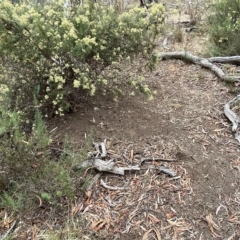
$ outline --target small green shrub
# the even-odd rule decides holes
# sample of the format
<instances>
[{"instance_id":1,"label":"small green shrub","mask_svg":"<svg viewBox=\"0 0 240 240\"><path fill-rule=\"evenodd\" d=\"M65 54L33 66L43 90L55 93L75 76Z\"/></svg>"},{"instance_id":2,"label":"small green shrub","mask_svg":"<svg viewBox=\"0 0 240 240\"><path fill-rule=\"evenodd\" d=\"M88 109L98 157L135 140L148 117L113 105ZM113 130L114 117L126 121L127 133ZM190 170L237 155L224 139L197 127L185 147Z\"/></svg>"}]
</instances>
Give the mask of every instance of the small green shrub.
<instances>
[{"instance_id":1,"label":"small green shrub","mask_svg":"<svg viewBox=\"0 0 240 240\"><path fill-rule=\"evenodd\" d=\"M11 190L2 192L0 196L0 201L2 209L3 208L11 209L11 211L17 212L21 209L23 209L24 199L23 200L23 195L16 191L15 193L15 190L12 186Z\"/></svg>"},{"instance_id":2,"label":"small green shrub","mask_svg":"<svg viewBox=\"0 0 240 240\"><path fill-rule=\"evenodd\" d=\"M138 84L131 84L131 79L122 72L121 63L130 64L136 56L142 56L150 61L155 61L154 50L157 44L153 41L160 32L160 28L164 21L164 8L162 4L154 4L146 14L145 8L134 8L121 14L112 7L108 7L89 1L85 2L82 6L78 5L65 6L61 1L49 1L47 5L33 4L12 4L6 0L2 0L0 7L0 56L3 60L2 63L3 73L0 79L0 83L4 84L10 95L12 106L18 105L21 109L32 109L34 98L38 100L42 111L47 114L62 114L69 109L76 96L81 97L82 92L94 95L98 88L104 93L109 90L116 94L120 92L123 93L130 88L144 92L148 97L152 95L151 91L138 80ZM147 66L152 67L152 63Z\"/></svg>"},{"instance_id":3,"label":"small green shrub","mask_svg":"<svg viewBox=\"0 0 240 240\"><path fill-rule=\"evenodd\" d=\"M214 55L240 55L240 46L239 42L240 36L240 0L219 0L212 6L212 14L208 17L209 27L209 33L211 44L210 49L210 53Z\"/></svg>"},{"instance_id":4,"label":"small green shrub","mask_svg":"<svg viewBox=\"0 0 240 240\"><path fill-rule=\"evenodd\" d=\"M34 122L30 133L26 133L23 128L21 116L21 113L0 108L0 119L1 123L0 128L0 187L0 206L15 211L20 210L22 211L28 209L33 208L39 204L36 196L40 197L42 201L53 205L57 205L61 203L62 199L71 199L74 195L74 184L71 176L73 160L70 155L66 156L63 154L56 156L51 154L51 139L47 132L46 127L41 117L40 111L36 110Z\"/></svg>"},{"instance_id":5,"label":"small green shrub","mask_svg":"<svg viewBox=\"0 0 240 240\"><path fill-rule=\"evenodd\" d=\"M156 44L154 40L160 32L164 17L164 7L160 4L156 4L149 8L148 14L143 8L135 8L121 14L113 8L95 4L91 1L87 2L82 6L72 5L68 7L56 1L45 5L24 3L20 4L12 4L6 0L2 0L0 6L0 139L0 206L15 211L22 210L29 210L39 205L39 199L45 204L61 207L61 202L74 197L75 188L79 188L79 174L72 171L72 166L82 159L85 153L72 154L69 150L58 149L59 153L55 156L52 152L52 142L42 118L43 114L63 114L71 105L73 97L85 93L92 95L99 89L104 93L108 90L112 91L113 95L134 89L151 97L152 93L147 85L142 84L140 75L130 79L128 75L123 71L123 67L132 63L136 57L140 56L149 61L147 65L151 70L157 60L154 51Z\"/></svg>"}]
</instances>

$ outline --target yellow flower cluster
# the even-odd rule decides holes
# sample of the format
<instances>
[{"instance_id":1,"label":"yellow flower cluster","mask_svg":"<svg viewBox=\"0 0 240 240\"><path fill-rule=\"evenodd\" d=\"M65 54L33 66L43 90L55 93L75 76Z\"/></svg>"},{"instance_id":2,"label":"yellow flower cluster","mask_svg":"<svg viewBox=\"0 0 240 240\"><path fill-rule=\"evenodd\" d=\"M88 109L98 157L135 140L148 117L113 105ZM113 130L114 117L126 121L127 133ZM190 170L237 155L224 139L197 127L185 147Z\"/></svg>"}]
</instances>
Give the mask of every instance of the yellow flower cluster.
<instances>
[{"instance_id":1,"label":"yellow flower cluster","mask_svg":"<svg viewBox=\"0 0 240 240\"><path fill-rule=\"evenodd\" d=\"M86 3L81 7L77 8L74 15L68 7L63 7L63 1L55 1L41 8L40 6L36 8L31 5L20 4L15 7L6 0L2 0L3 4L0 7L0 14L8 19L13 17L14 21L17 22L25 37L24 41L20 40L16 42L13 46L12 54L18 58L17 54L21 55L19 59L27 66L32 67L31 71L35 74L33 77L33 84L39 84L38 78L44 88L41 93L43 103L51 103L58 114L63 113L64 105L63 107L65 86L73 88L81 88L85 89L93 96L97 86L101 86L107 90L107 86L119 86L118 74L110 77L98 75L96 69L103 69L111 64L113 65L113 69L117 69L121 64L123 60L128 64L133 60L135 54L140 54L150 55L151 51L149 44L151 44L150 38L156 34L156 26L151 27L151 23L163 24L164 14L164 7L160 4L154 4L149 9L149 17L146 17L146 10L143 8L134 8L121 14L117 13L113 7L108 7L97 4ZM10 38L11 34L4 32L0 34L0 39ZM143 90L148 96L150 90L144 85ZM131 86L137 88L139 82L135 81ZM73 70L73 76L67 72ZM0 51L3 42L0 40ZM119 94L121 89L117 87ZM110 72L110 67L106 70ZM10 11L2 10L4 8Z\"/></svg>"},{"instance_id":2,"label":"yellow flower cluster","mask_svg":"<svg viewBox=\"0 0 240 240\"><path fill-rule=\"evenodd\" d=\"M0 101L4 101L4 95L9 92L9 90L8 86L4 84L0 84Z\"/></svg>"},{"instance_id":3,"label":"yellow flower cluster","mask_svg":"<svg viewBox=\"0 0 240 240\"><path fill-rule=\"evenodd\" d=\"M89 22L89 18L87 16L81 15L77 17L76 17L75 21L79 24L79 23L88 24Z\"/></svg>"},{"instance_id":4,"label":"yellow flower cluster","mask_svg":"<svg viewBox=\"0 0 240 240\"><path fill-rule=\"evenodd\" d=\"M96 42L96 38L94 37L92 38L91 36L87 36L85 37L81 40L84 44L89 46L93 45L97 46L98 44Z\"/></svg>"},{"instance_id":5,"label":"yellow flower cluster","mask_svg":"<svg viewBox=\"0 0 240 240\"><path fill-rule=\"evenodd\" d=\"M80 80L74 80L73 86L75 87L73 88L78 88L82 85L81 84Z\"/></svg>"}]
</instances>

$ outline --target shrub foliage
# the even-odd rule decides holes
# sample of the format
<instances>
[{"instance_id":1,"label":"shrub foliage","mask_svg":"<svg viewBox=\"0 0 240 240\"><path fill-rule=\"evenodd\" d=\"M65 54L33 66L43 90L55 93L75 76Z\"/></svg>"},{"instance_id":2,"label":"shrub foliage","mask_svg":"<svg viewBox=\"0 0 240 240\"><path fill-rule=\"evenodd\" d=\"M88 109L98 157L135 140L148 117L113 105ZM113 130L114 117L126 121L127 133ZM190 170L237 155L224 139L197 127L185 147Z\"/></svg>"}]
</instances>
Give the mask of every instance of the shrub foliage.
<instances>
[{"instance_id":1,"label":"shrub foliage","mask_svg":"<svg viewBox=\"0 0 240 240\"><path fill-rule=\"evenodd\" d=\"M98 88L104 93L108 90L114 93L124 92L124 88L132 87L145 93L151 98L151 92L146 85L142 85L135 79L129 79L121 74L120 63L125 62L129 63L137 56L142 56L151 61L155 60L153 52L156 45L153 41L160 32L160 28L164 21L164 7L160 4L154 4L147 13L144 8L134 8L127 12L120 13L112 7L107 7L90 1L80 5L67 5L57 1L43 5L25 4L11 4L8 0L3 0L0 6L0 55L2 59L4 76L0 77L0 82L5 88L9 89L9 93L12 97L12 106L18 104L21 108L31 105L35 97L40 104L41 110L47 113L63 114L70 107L72 98L80 95L80 89L93 96ZM8 75L8 81L4 81Z\"/></svg>"},{"instance_id":2,"label":"shrub foliage","mask_svg":"<svg viewBox=\"0 0 240 240\"><path fill-rule=\"evenodd\" d=\"M39 111L37 109L36 111L32 127L31 134L24 132L22 128L21 114L15 111L11 111L1 108L0 113L1 124L0 131L0 172L0 205L5 208L17 211L30 209L29 204L34 208L38 202L36 196L46 202L54 204L61 202L60 197L72 198L74 190L74 185L71 181L71 167L73 163L73 159L68 156L60 154L59 156L53 155L51 151L51 139L47 132L45 124L42 119Z\"/></svg>"},{"instance_id":3,"label":"shrub foliage","mask_svg":"<svg viewBox=\"0 0 240 240\"><path fill-rule=\"evenodd\" d=\"M210 39L212 44L211 48L213 54L228 55L240 55L240 47L239 43L240 35L240 0L218 0L213 6L213 13L209 17L209 29Z\"/></svg>"},{"instance_id":4,"label":"shrub foliage","mask_svg":"<svg viewBox=\"0 0 240 240\"><path fill-rule=\"evenodd\" d=\"M59 205L62 199L70 199L74 194L76 186L73 180L75 176L71 166L81 160L85 152L77 153L69 152L63 149L57 149L58 154L53 154L51 139L47 132L45 124L42 119L42 114L62 114L70 108L73 97L79 97L82 92L93 96L98 89L105 93L108 89L115 94L119 92L126 93L130 87L145 93L149 98L152 94L148 87L140 82L141 78L131 78L122 72L122 68L133 61L137 57L143 57L149 61L148 67L152 67L156 59L154 52L156 45L154 41L160 32L164 19L164 7L160 4L155 4L149 8L148 12L143 8L135 8L121 14L115 8L103 6L92 1L87 2L82 5L67 5L60 1L49 2L44 5L27 3L13 4L7 0L2 0L0 6L0 121L0 206L16 211L21 209L28 210L28 203L39 205L39 199L45 203Z\"/></svg>"}]
</instances>

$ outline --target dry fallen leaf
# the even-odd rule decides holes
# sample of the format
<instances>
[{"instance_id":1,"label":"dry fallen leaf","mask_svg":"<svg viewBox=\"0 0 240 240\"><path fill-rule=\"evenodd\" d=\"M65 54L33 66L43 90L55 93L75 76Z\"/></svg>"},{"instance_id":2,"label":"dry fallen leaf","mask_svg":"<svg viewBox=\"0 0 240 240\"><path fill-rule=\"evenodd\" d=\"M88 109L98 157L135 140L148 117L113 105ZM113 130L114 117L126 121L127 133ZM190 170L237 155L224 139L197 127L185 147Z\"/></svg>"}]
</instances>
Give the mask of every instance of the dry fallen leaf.
<instances>
[{"instance_id":1,"label":"dry fallen leaf","mask_svg":"<svg viewBox=\"0 0 240 240\"><path fill-rule=\"evenodd\" d=\"M173 218L175 215L176 214L172 212L170 213L166 213L166 218L169 219Z\"/></svg>"},{"instance_id":2,"label":"dry fallen leaf","mask_svg":"<svg viewBox=\"0 0 240 240\"><path fill-rule=\"evenodd\" d=\"M240 224L240 221L239 221L237 216L233 215L231 215L227 220L232 223L239 224Z\"/></svg>"},{"instance_id":3,"label":"dry fallen leaf","mask_svg":"<svg viewBox=\"0 0 240 240\"><path fill-rule=\"evenodd\" d=\"M104 220L100 220L96 222L93 222L91 225L91 229L98 231L100 229L108 222Z\"/></svg>"},{"instance_id":4,"label":"dry fallen leaf","mask_svg":"<svg viewBox=\"0 0 240 240\"><path fill-rule=\"evenodd\" d=\"M154 216L155 215L149 214L148 217L152 222L154 224L155 224L161 221Z\"/></svg>"},{"instance_id":5,"label":"dry fallen leaf","mask_svg":"<svg viewBox=\"0 0 240 240\"><path fill-rule=\"evenodd\" d=\"M83 209L83 204L81 203L77 205L72 207L72 215L75 215Z\"/></svg>"}]
</instances>

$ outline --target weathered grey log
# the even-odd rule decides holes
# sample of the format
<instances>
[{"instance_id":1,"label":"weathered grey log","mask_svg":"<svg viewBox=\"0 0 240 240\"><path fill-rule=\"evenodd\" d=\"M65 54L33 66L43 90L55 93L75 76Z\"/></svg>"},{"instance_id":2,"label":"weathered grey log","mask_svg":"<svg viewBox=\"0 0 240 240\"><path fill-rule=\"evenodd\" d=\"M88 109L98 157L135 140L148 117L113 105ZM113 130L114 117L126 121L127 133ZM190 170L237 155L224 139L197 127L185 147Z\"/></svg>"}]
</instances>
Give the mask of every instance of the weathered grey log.
<instances>
[{"instance_id":1,"label":"weathered grey log","mask_svg":"<svg viewBox=\"0 0 240 240\"><path fill-rule=\"evenodd\" d=\"M162 60L169 59L179 59L187 61L201 66L208 69L214 73L219 78L224 81L235 81L239 82L240 80L240 76L229 76L224 73L221 68L220 68L212 63L214 62L223 63L229 63L236 64L240 65L240 56L222 57L203 58L201 57L195 56L185 51L182 51L178 52L170 52L160 53L159 56ZM224 113L229 120L231 121L232 125L232 130L235 134L235 138L240 144L240 133L237 129L240 122L240 117L235 113L231 110L231 107L240 101L240 95L239 95L233 99L226 104L225 103L224 109Z\"/></svg>"},{"instance_id":2,"label":"weathered grey log","mask_svg":"<svg viewBox=\"0 0 240 240\"><path fill-rule=\"evenodd\" d=\"M226 104L225 103L224 109L224 113L228 119L232 122L232 131L235 132L236 132L236 131L238 127L238 123L240 123L240 119L231 109L231 107L237 103L239 100L240 102L240 95L239 95L233 99Z\"/></svg>"},{"instance_id":3,"label":"weathered grey log","mask_svg":"<svg viewBox=\"0 0 240 240\"><path fill-rule=\"evenodd\" d=\"M108 172L116 174L123 175L125 174L125 171L129 171L133 170L138 171L140 170L140 167L137 165L133 166L121 167L116 166L116 164L114 161L114 159L112 159L108 161L104 161L100 159L89 159L91 160L87 160L76 166L75 165L75 170L77 170L89 168L93 168L98 170L99 171L104 172Z\"/></svg>"},{"instance_id":4,"label":"weathered grey log","mask_svg":"<svg viewBox=\"0 0 240 240\"><path fill-rule=\"evenodd\" d=\"M225 103L224 109L224 113L225 115L229 120L232 124L232 130L235 134L235 138L240 144L240 133L238 130L237 132L238 125L240 122L240 117L235 113L231 110L231 107L238 103L239 103L240 99L240 95L237 96L226 104Z\"/></svg>"},{"instance_id":5,"label":"weathered grey log","mask_svg":"<svg viewBox=\"0 0 240 240\"><path fill-rule=\"evenodd\" d=\"M228 63L233 64L240 65L240 56L230 56L226 57L214 57L208 58L208 61L211 62L224 63Z\"/></svg>"},{"instance_id":6,"label":"weathered grey log","mask_svg":"<svg viewBox=\"0 0 240 240\"><path fill-rule=\"evenodd\" d=\"M201 66L210 70L211 71L218 77L222 80L225 81L240 81L240 76L229 76L225 74L222 70L211 62L211 61L215 60L212 58L209 58L209 59L196 56L184 51L179 51L181 52L170 52L160 53L159 56L162 60L171 59L179 59L187 61ZM228 62L226 58L226 63ZM220 59L223 61L223 58ZM219 59L218 59L219 61L221 60ZM215 59L216 60L217 60L216 58Z\"/></svg>"}]
</instances>

